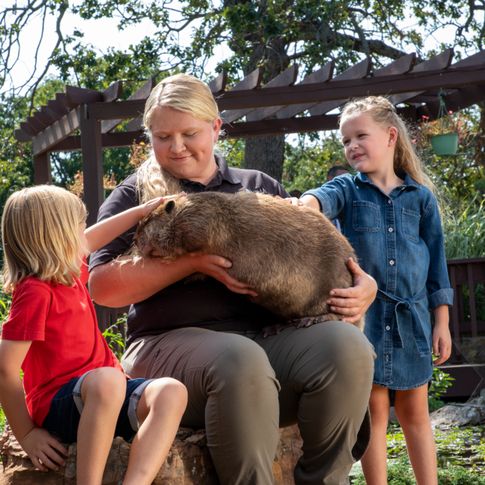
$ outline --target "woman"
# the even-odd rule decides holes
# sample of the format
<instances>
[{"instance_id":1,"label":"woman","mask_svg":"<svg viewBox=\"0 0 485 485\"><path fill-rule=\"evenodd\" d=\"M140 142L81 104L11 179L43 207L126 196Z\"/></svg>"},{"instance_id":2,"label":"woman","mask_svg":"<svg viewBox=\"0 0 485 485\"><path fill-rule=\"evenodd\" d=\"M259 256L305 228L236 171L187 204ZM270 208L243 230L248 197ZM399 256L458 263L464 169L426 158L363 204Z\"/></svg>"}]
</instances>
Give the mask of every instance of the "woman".
<instances>
[{"instance_id":1,"label":"woman","mask_svg":"<svg viewBox=\"0 0 485 485\"><path fill-rule=\"evenodd\" d=\"M275 316L249 301L245 295L253 292L245 284L230 277L226 271L231 263L220 256L197 254L183 256L172 262L123 256L132 244L134 231L130 231L93 255L91 262L90 289L94 300L103 305L117 307L131 304L128 319L128 347L122 365L131 377L171 376L183 382L189 391L188 407L182 421L183 426L206 429L207 443L221 484L269 484L273 482L272 467L279 436L279 427L298 422L304 443L304 452L295 469L296 484L323 483L344 483L354 459L360 457L368 441L368 429L363 425L359 441L357 435L365 418L373 371L373 351L363 335L352 325L330 322L303 329L289 328L265 338L264 327L275 323ZM116 188L100 209L99 220L158 195L185 192L217 191L233 193L243 190L258 191L286 197L287 193L277 181L258 171L229 168L224 159L213 152L222 125L216 103L207 85L190 76L181 74L165 79L154 88L145 106L144 124L152 143L153 154L139 169ZM354 263L350 263L356 284L353 288L336 290L330 304L350 321L358 321L375 296L375 282ZM212 277L202 280L184 280L197 271Z\"/></svg>"}]
</instances>

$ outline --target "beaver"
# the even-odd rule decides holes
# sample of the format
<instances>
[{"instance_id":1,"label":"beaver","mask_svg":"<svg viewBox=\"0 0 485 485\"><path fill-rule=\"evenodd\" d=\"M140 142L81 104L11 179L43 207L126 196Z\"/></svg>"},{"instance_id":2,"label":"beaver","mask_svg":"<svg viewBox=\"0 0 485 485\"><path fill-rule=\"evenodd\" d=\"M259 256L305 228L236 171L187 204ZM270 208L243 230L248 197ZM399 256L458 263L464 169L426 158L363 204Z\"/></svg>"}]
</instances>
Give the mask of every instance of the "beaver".
<instances>
[{"instance_id":1,"label":"beaver","mask_svg":"<svg viewBox=\"0 0 485 485\"><path fill-rule=\"evenodd\" d=\"M326 301L332 288L344 288L352 286L352 276L345 263L350 258L356 258L353 248L347 240L325 216L318 211L304 206L295 206L280 198L260 193L242 192L231 194L216 192L205 192L182 195L164 202L139 223L135 236L135 247L143 256L160 257L170 261L185 253L198 252L220 255L232 261L232 267L227 271L235 278L250 285L257 294L252 300L297 326L307 326L317 322L332 320L342 320L341 316L331 313ZM362 321L357 324L362 330Z\"/></svg>"}]
</instances>

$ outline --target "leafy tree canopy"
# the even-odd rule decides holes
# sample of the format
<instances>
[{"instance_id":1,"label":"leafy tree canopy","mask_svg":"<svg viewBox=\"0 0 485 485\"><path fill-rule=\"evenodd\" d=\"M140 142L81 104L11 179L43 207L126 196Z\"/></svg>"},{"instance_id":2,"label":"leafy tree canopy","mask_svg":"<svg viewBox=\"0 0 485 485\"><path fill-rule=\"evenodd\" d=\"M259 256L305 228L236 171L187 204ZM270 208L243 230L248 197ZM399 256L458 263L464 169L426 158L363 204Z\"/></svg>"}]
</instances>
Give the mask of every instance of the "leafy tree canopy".
<instances>
[{"instance_id":1,"label":"leafy tree canopy","mask_svg":"<svg viewBox=\"0 0 485 485\"><path fill-rule=\"evenodd\" d=\"M36 107L43 104L68 83L101 90L117 79L131 82L134 90L139 83L152 75L186 70L206 80L225 68L232 82L258 66L263 68L266 81L295 61L302 66L302 75L333 59L339 72L364 57L371 57L376 64L385 64L407 52L416 51L421 58L429 57L428 40L445 28L447 33L444 43L434 43L436 51L452 46L462 52L471 53L482 48L485 37L485 0L327 0L225 0L219 1L197 0L27 0L13 0L9 6L0 8L0 89L2 93L2 106L0 162L5 165L6 181L17 172L16 184L31 183L29 144L19 145L13 138L13 129ZM326 169L337 155L330 153L334 145L326 138L321 154L304 144L288 148L284 178L292 188L303 188L319 163ZM124 50L113 45L105 52L86 42L81 21L99 22L115 18L121 31L136 27L148 33ZM63 184L71 183L80 165L80 154L65 154L52 156L56 180ZM11 85L9 77L20 60L19 55L26 41L34 44L34 55L31 61L31 74L23 84ZM127 150L112 150L105 153L105 170L119 180L128 168ZM47 29L55 39L45 64L41 61L40 52L47 39ZM34 18L41 22L40 34L36 38L25 37ZM76 28L66 28L68 16L77 18ZM450 166L450 185L456 174L455 168ZM8 190L17 185L7 182Z\"/></svg>"}]
</instances>

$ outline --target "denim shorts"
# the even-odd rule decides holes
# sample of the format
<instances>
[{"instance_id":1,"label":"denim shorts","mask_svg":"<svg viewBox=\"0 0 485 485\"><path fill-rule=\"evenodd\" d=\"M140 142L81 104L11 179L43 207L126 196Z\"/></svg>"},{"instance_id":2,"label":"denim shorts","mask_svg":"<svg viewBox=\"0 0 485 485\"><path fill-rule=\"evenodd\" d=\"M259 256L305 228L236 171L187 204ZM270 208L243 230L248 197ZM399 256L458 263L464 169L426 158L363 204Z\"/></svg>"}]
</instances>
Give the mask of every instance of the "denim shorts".
<instances>
[{"instance_id":1,"label":"denim shorts","mask_svg":"<svg viewBox=\"0 0 485 485\"><path fill-rule=\"evenodd\" d=\"M49 412L42 425L43 428L64 443L72 443L77 441L77 433L80 417L83 407L83 403L81 397L81 385L88 372L80 377L71 379L68 383L61 387L52 400ZM117 422L115 432L115 436L120 436L127 441L131 441L138 430L139 425L136 413L138 402L145 388L154 379L135 378L137 379L127 379L126 395Z\"/></svg>"}]
</instances>

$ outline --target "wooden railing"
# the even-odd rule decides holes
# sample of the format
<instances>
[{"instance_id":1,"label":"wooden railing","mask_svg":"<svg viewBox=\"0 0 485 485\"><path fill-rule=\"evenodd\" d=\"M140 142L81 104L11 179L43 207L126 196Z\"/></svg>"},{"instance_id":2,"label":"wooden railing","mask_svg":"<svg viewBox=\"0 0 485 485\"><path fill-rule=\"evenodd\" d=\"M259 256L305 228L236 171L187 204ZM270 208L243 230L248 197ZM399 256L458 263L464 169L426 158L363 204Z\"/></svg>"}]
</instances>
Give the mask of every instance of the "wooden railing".
<instances>
[{"instance_id":1,"label":"wooden railing","mask_svg":"<svg viewBox=\"0 0 485 485\"><path fill-rule=\"evenodd\" d=\"M448 268L451 284L455 291L454 305L451 309L450 318L450 327L453 344L453 350L451 358L441 368L452 375L455 379L453 387L448 391L447 396L452 397L468 397L476 394L485 387L485 258L473 258L469 259L448 260Z\"/></svg>"}]
</instances>

